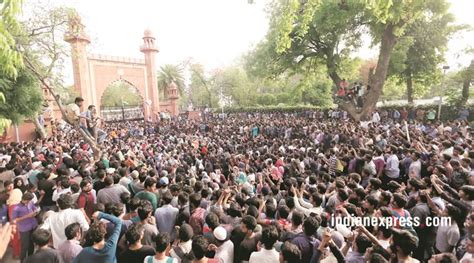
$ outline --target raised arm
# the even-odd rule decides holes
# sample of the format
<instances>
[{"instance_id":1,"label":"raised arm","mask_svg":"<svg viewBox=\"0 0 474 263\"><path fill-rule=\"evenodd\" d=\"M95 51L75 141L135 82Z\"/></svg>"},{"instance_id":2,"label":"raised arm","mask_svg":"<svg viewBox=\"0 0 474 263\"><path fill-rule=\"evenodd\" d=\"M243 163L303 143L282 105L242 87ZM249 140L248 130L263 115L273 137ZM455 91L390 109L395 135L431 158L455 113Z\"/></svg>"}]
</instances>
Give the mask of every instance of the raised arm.
<instances>
[{"instance_id":1,"label":"raised arm","mask_svg":"<svg viewBox=\"0 0 474 263\"><path fill-rule=\"evenodd\" d=\"M105 219L113 223L114 225L114 229L112 233L108 239L105 245L106 247L110 248L116 246L118 242L119 236L121 231L122 221L118 218L114 216L104 213L100 212L96 212L93 216L99 219Z\"/></svg>"}]
</instances>

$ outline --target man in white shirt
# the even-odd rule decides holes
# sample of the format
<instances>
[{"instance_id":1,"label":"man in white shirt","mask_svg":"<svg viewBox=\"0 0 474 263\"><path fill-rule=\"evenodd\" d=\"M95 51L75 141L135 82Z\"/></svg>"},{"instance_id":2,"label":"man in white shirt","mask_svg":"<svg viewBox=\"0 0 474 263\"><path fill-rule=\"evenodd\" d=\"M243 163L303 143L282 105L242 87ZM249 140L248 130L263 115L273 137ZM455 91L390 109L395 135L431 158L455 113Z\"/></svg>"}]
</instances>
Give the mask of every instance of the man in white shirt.
<instances>
[{"instance_id":1,"label":"man in white shirt","mask_svg":"<svg viewBox=\"0 0 474 263\"><path fill-rule=\"evenodd\" d=\"M65 228L69 225L73 223L79 223L83 232L87 231L89 229L89 225L84 215L81 210L75 209L71 209L73 203L71 195L67 194L62 194L59 198L57 202L60 210L59 212L52 212L46 219L44 223L41 227L43 229L50 230L52 234L53 240L53 244L54 248L58 249L61 244L68 239L65 234Z\"/></svg>"},{"instance_id":2,"label":"man in white shirt","mask_svg":"<svg viewBox=\"0 0 474 263\"><path fill-rule=\"evenodd\" d=\"M270 226L262 231L262 235L259 244L264 246L257 252L253 252L250 257L249 263L271 263L279 261L279 253L273 247L276 242L279 238L278 231L275 226Z\"/></svg>"},{"instance_id":3,"label":"man in white shirt","mask_svg":"<svg viewBox=\"0 0 474 263\"><path fill-rule=\"evenodd\" d=\"M372 116L372 121L373 123L377 123L380 122L381 118L378 112L379 111L375 111Z\"/></svg>"},{"instance_id":4,"label":"man in white shirt","mask_svg":"<svg viewBox=\"0 0 474 263\"><path fill-rule=\"evenodd\" d=\"M422 167L420 159L421 156L419 152L413 152L412 155L411 154L413 160L409 167L409 177L412 178L421 179L421 169Z\"/></svg>"},{"instance_id":5,"label":"man in white shirt","mask_svg":"<svg viewBox=\"0 0 474 263\"><path fill-rule=\"evenodd\" d=\"M386 148L386 153L390 155L388 157L386 162L384 171L386 176L391 179L398 179L400 174L399 165L399 160L396 154L397 149L396 146L391 145Z\"/></svg>"},{"instance_id":6,"label":"man in white shirt","mask_svg":"<svg viewBox=\"0 0 474 263\"><path fill-rule=\"evenodd\" d=\"M56 202L62 194L71 194L70 183L68 179L69 178L62 178L59 185L57 187L54 191L52 197L52 201Z\"/></svg>"},{"instance_id":7,"label":"man in white shirt","mask_svg":"<svg viewBox=\"0 0 474 263\"><path fill-rule=\"evenodd\" d=\"M83 104L84 100L84 99L80 97L76 97L74 103L67 105L66 109L66 113L67 121L74 124L78 124L81 117L82 118L87 120L91 120L85 116L81 115L81 108Z\"/></svg>"},{"instance_id":8,"label":"man in white shirt","mask_svg":"<svg viewBox=\"0 0 474 263\"><path fill-rule=\"evenodd\" d=\"M216 245L212 244L210 246L210 250L214 250L216 252L214 258L217 259L221 260L221 262L229 263L233 263L235 261L233 260L234 254L234 247L233 242L227 237L229 236L225 228L224 228L220 226L214 229L213 234L214 237L216 242Z\"/></svg>"}]
</instances>

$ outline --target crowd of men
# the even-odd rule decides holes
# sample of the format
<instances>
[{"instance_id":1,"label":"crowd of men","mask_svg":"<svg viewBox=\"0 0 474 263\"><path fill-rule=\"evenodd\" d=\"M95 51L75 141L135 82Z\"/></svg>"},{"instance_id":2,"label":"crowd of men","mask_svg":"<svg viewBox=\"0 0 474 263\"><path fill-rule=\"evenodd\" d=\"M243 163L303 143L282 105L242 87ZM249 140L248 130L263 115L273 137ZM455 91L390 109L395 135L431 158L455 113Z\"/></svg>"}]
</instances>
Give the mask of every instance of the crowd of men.
<instances>
[{"instance_id":1,"label":"crowd of men","mask_svg":"<svg viewBox=\"0 0 474 263\"><path fill-rule=\"evenodd\" d=\"M11 242L13 254L25 262L225 262L295 262L474 262L474 179L474 140L472 128L466 120L406 122L389 114L362 123L335 118L316 112L297 113L232 114L222 118L207 116L205 120L172 119L158 123L140 122L118 122L101 127L107 136L101 142L101 160L94 160L91 148L74 129L56 128L54 135L44 140L0 145L0 179L4 188L1 195L2 213L17 230ZM371 219L371 224L339 224L341 217L353 222L357 219ZM390 218L396 224L386 225L379 223ZM426 223L438 218L443 223L432 225ZM410 221L418 221L422 224L405 224Z\"/></svg>"}]
</instances>

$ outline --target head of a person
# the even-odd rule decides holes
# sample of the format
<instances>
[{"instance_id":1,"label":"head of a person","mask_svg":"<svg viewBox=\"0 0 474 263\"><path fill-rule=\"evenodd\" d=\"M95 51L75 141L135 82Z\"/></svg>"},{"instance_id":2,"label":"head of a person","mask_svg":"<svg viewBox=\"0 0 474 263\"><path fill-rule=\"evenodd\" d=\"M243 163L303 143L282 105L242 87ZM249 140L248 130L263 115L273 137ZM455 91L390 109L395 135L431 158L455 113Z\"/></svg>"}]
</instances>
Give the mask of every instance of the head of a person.
<instances>
[{"instance_id":1,"label":"head of a person","mask_svg":"<svg viewBox=\"0 0 474 263\"><path fill-rule=\"evenodd\" d=\"M192 209L199 207L201 203L202 198L200 194L198 193L194 193L189 196L189 204Z\"/></svg>"},{"instance_id":2,"label":"head of a person","mask_svg":"<svg viewBox=\"0 0 474 263\"><path fill-rule=\"evenodd\" d=\"M67 240L74 240L72 239L80 240L82 236L82 231L81 227L79 223L75 222L76 223L69 224L65 229L65 233Z\"/></svg>"},{"instance_id":3,"label":"head of a person","mask_svg":"<svg viewBox=\"0 0 474 263\"><path fill-rule=\"evenodd\" d=\"M213 236L216 241L216 243L218 246L226 241L228 236L227 230L223 227L219 226L220 227L215 228L213 232Z\"/></svg>"},{"instance_id":4,"label":"head of a person","mask_svg":"<svg viewBox=\"0 0 474 263\"><path fill-rule=\"evenodd\" d=\"M127 241L128 245L130 245L138 243L143 239L144 233L144 228L142 224L140 223L135 223L130 226L125 234L125 237Z\"/></svg>"},{"instance_id":5,"label":"head of a person","mask_svg":"<svg viewBox=\"0 0 474 263\"><path fill-rule=\"evenodd\" d=\"M188 224L183 224L179 229L178 234L179 240L182 242L186 242L192 239L192 238L194 234L192 227Z\"/></svg>"},{"instance_id":6,"label":"head of a person","mask_svg":"<svg viewBox=\"0 0 474 263\"><path fill-rule=\"evenodd\" d=\"M306 218L306 219L303 224L303 231L305 235L309 236L313 236L316 232L319 226L319 223L316 218L311 216L311 217Z\"/></svg>"},{"instance_id":7,"label":"head of a person","mask_svg":"<svg viewBox=\"0 0 474 263\"><path fill-rule=\"evenodd\" d=\"M279 233L276 227L272 225L268 227L264 229L263 229L260 242L263 244L265 249L270 250L271 250L276 242L279 238Z\"/></svg>"},{"instance_id":8,"label":"head of a person","mask_svg":"<svg viewBox=\"0 0 474 263\"><path fill-rule=\"evenodd\" d=\"M107 232L106 225L104 222L98 221L93 221L95 222L91 223L90 227L87 233L87 236L90 242L92 242L94 244L100 243L100 242L104 241L105 236Z\"/></svg>"},{"instance_id":9,"label":"head of a person","mask_svg":"<svg viewBox=\"0 0 474 263\"><path fill-rule=\"evenodd\" d=\"M293 211L292 218L291 217L292 226L297 227L301 225L302 225L303 221L304 215L302 212L298 211Z\"/></svg>"},{"instance_id":10,"label":"head of a person","mask_svg":"<svg viewBox=\"0 0 474 263\"><path fill-rule=\"evenodd\" d=\"M139 217L141 221L143 221L149 218L151 215L153 211L153 207L150 201L146 200L142 200L140 201L140 205L138 208L137 212Z\"/></svg>"},{"instance_id":11,"label":"head of a person","mask_svg":"<svg viewBox=\"0 0 474 263\"><path fill-rule=\"evenodd\" d=\"M76 97L74 102L77 106L82 107L84 100L82 97Z\"/></svg>"},{"instance_id":12,"label":"head of a person","mask_svg":"<svg viewBox=\"0 0 474 263\"><path fill-rule=\"evenodd\" d=\"M14 189L14 185L12 181L10 180L8 180L4 182L4 188L8 191L10 191Z\"/></svg>"},{"instance_id":13,"label":"head of a person","mask_svg":"<svg viewBox=\"0 0 474 263\"><path fill-rule=\"evenodd\" d=\"M155 249L158 254L162 254L167 252L169 250L170 244L170 239L168 234L166 233L159 233L155 238Z\"/></svg>"},{"instance_id":14,"label":"head of a person","mask_svg":"<svg viewBox=\"0 0 474 263\"><path fill-rule=\"evenodd\" d=\"M280 263L293 263L293 262L297 263L301 262L302 258L301 252L298 246L287 241L286 242L282 244L280 255Z\"/></svg>"},{"instance_id":15,"label":"head of a person","mask_svg":"<svg viewBox=\"0 0 474 263\"><path fill-rule=\"evenodd\" d=\"M211 230L213 230L220 225L220 220L217 214L213 212L211 212L206 216L205 221L206 223Z\"/></svg>"},{"instance_id":16,"label":"head of a person","mask_svg":"<svg viewBox=\"0 0 474 263\"><path fill-rule=\"evenodd\" d=\"M165 191L167 192L163 192L161 199L162 201L165 205L170 204L173 199L173 196L170 191Z\"/></svg>"},{"instance_id":17,"label":"head of a person","mask_svg":"<svg viewBox=\"0 0 474 263\"><path fill-rule=\"evenodd\" d=\"M32 235L32 240L33 242L36 246L41 248L42 247L47 246L51 238L51 231L39 228L35 230Z\"/></svg>"},{"instance_id":18,"label":"head of a person","mask_svg":"<svg viewBox=\"0 0 474 263\"><path fill-rule=\"evenodd\" d=\"M80 184L81 191L86 193L90 192L93 188L91 180L86 178L87 179L83 179Z\"/></svg>"},{"instance_id":19,"label":"head of a person","mask_svg":"<svg viewBox=\"0 0 474 263\"><path fill-rule=\"evenodd\" d=\"M72 208L74 204L72 196L69 194L61 194L57 201L57 205L58 205L60 210L64 210L70 208Z\"/></svg>"},{"instance_id":20,"label":"head of a person","mask_svg":"<svg viewBox=\"0 0 474 263\"><path fill-rule=\"evenodd\" d=\"M354 249L358 252L362 254L365 254L366 250L370 247L372 246L372 242L370 241L368 237L362 234L359 234L354 241Z\"/></svg>"},{"instance_id":21,"label":"head of a person","mask_svg":"<svg viewBox=\"0 0 474 263\"><path fill-rule=\"evenodd\" d=\"M397 256L401 256L405 257L408 256L417 248L418 244L418 239L412 234L408 231L406 230L392 229L392 238L390 248L392 253L397 254Z\"/></svg>"},{"instance_id":22,"label":"head of a person","mask_svg":"<svg viewBox=\"0 0 474 263\"><path fill-rule=\"evenodd\" d=\"M441 254L436 254L431 257L428 262L431 263L454 263L458 262L458 260L454 254L450 253L439 253Z\"/></svg>"},{"instance_id":23,"label":"head of a person","mask_svg":"<svg viewBox=\"0 0 474 263\"><path fill-rule=\"evenodd\" d=\"M156 190L156 186L157 180L155 178L151 177L150 177L146 179L144 183L144 187L147 191L154 192Z\"/></svg>"},{"instance_id":24,"label":"head of a person","mask_svg":"<svg viewBox=\"0 0 474 263\"><path fill-rule=\"evenodd\" d=\"M24 193L21 199L21 203L25 205L26 205L31 202L31 199L32 201L34 199L34 195L32 193L28 192Z\"/></svg>"},{"instance_id":25,"label":"head of a person","mask_svg":"<svg viewBox=\"0 0 474 263\"><path fill-rule=\"evenodd\" d=\"M404 208L407 203L407 199L404 195L399 193L395 193L393 196L391 205L396 208Z\"/></svg>"},{"instance_id":26,"label":"head of a person","mask_svg":"<svg viewBox=\"0 0 474 263\"><path fill-rule=\"evenodd\" d=\"M368 211L373 211L378 208L379 201L375 196L371 195L369 195L365 200L363 203L363 207Z\"/></svg>"},{"instance_id":27,"label":"head of a person","mask_svg":"<svg viewBox=\"0 0 474 263\"><path fill-rule=\"evenodd\" d=\"M200 260L205 257L206 254L208 250L209 243L207 239L203 236L202 235L198 235L193 238L192 245L192 249L194 256L196 260Z\"/></svg>"},{"instance_id":28,"label":"head of a person","mask_svg":"<svg viewBox=\"0 0 474 263\"><path fill-rule=\"evenodd\" d=\"M251 234L255 229L257 225L257 221L253 216L247 215L242 218L242 222L241 227L242 232L243 232L247 234Z\"/></svg>"},{"instance_id":29,"label":"head of a person","mask_svg":"<svg viewBox=\"0 0 474 263\"><path fill-rule=\"evenodd\" d=\"M104 182L106 186L112 186L114 184L114 180L113 176L108 175L108 176L105 177Z\"/></svg>"}]
</instances>

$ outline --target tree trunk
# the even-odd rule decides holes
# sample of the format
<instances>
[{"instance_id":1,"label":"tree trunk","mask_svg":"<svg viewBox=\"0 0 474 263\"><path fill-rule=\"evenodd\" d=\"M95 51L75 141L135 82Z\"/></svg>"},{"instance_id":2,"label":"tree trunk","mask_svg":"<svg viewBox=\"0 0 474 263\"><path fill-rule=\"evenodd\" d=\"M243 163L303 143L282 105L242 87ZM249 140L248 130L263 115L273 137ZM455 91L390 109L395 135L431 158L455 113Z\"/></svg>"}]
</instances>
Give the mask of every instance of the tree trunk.
<instances>
[{"instance_id":1,"label":"tree trunk","mask_svg":"<svg viewBox=\"0 0 474 263\"><path fill-rule=\"evenodd\" d=\"M391 54L396 43L397 38L394 34L394 24L388 24L385 28L382 37L377 65L374 73L370 73L368 86L370 86L370 90L367 90L363 97L363 105L361 110L357 110L355 106L352 102L345 102L340 104L341 108L347 111L356 121L360 121L361 119L366 117L373 111L382 92L389 65Z\"/></svg>"},{"instance_id":2,"label":"tree trunk","mask_svg":"<svg viewBox=\"0 0 474 263\"><path fill-rule=\"evenodd\" d=\"M468 102L469 96L469 90L472 80L474 76L474 60L471 60L471 62L469 66L466 70L464 77L462 91L462 95L460 104L463 106Z\"/></svg>"},{"instance_id":3,"label":"tree trunk","mask_svg":"<svg viewBox=\"0 0 474 263\"><path fill-rule=\"evenodd\" d=\"M413 83L411 71L408 69L407 77L406 81L407 95L407 100L409 104L413 104Z\"/></svg>"},{"instance_id":4,"label":"tree trunk","mask_svg":"<svg viewBox=\"0 0 474 263\"><path fill-rule=\"evenodd\" d=\"M39 135L42 140L47 138L47 134L45 130L43 125L41 125L38 119L38 115L36 113L33 117L33 122L37 130Z\"/></svg>"},{"instance_id":5,"label":"tree trunk","mask_svg":"<svg viewBox=\"0 0 474 263\"><path fill-rule=\"evenodd\" d=\"M96 140L87 134L83 129L78 126L80 125L71 122L67 117L66 111L60 100L59 96L55 93L54 89L50 86L43 76L42 76L31 62L24 56L24 61L26 62L26 66L31 70L41 83L50 93L53 97L60 110L62 116L65 121L69 124L73 126L75 130L79 132L84 139L90 146L93 151L95 161L99 160L102 154L101 150Z\"/></svg>"}]
</instances>

